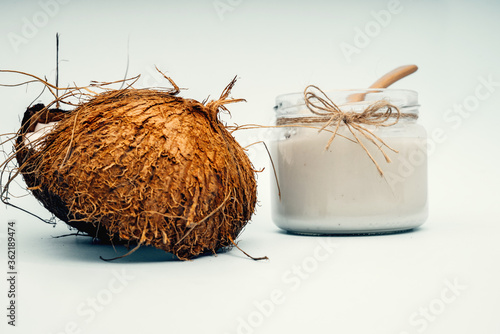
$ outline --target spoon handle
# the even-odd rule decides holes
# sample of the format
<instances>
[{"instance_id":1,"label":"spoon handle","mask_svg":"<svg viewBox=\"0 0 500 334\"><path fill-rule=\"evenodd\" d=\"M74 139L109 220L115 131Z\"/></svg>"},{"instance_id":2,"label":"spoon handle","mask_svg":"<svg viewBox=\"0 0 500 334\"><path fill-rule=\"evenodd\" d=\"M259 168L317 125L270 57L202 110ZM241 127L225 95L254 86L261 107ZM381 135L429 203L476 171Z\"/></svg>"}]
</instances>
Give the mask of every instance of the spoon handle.
<instances>
[{"instance_id":1,"label":"spoon handle","mask_svg":"<svg viewBox=\"0 0 500 334\"><path fill-rule=\"evenodd\" d=\"M418 67L415 65L404 65L406 66L401 66L387 73L374 82L369 88L386 88L388 87L397 81L417 71Z\"/></svg>"},{"instance_id":2,"label":"spoon handle","mask_svg":"<svg viewBox=\"0 0 500 334\"><path fill-rule=\"evenodd\" d=\"M372 84L369 88L386 88L388 87L397 81L417 71L418 67L415 65L405 65L394 69L381 77ZM364 100L366 93L356 93L358 94L353 94L349 96L347 100L351 103L354 102L359 102Z\"/></svg>"}]
</instances>

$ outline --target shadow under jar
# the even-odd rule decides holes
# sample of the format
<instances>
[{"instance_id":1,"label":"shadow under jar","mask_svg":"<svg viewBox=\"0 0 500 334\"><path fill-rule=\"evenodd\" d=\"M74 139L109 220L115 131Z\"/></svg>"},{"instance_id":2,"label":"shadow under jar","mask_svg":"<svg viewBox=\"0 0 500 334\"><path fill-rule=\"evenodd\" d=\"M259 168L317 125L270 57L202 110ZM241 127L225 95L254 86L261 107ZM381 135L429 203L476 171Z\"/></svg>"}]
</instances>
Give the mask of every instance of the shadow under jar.
<instances>
[{"instance_id":1,"label":"shadow under jar","mask_svg":"<svg viewBox=\"0 0 500 334\"><path fill-rule=\"evenodd\" d=\"M418 95L414 90L368 89L364 90L338 90L325 93L342 111L360 113L376 101L385 100L398 107L401 113L397 123L389 126L360 125L372 132L399 153L391 151L388 147L380 146L391 160L389 164L379 148L358 131L353 130L383 171L381 176L375 164L344 123L340 125L337 134L327 150L326 146L338 124L334 122L322 131L318 131L331 116L317 116L306 106L303 93L281 95L276 98L276 128L269 144L277 179L272 172L272 213L275 224L286 231L302 234L366 234L396 232L413 229L424 223L428 215L426 130L418 123ZM355 95L364 97L363 101L352 103L348 101ZM397 111L387 122L394 122Z\"/></svg>"}]
</instances>

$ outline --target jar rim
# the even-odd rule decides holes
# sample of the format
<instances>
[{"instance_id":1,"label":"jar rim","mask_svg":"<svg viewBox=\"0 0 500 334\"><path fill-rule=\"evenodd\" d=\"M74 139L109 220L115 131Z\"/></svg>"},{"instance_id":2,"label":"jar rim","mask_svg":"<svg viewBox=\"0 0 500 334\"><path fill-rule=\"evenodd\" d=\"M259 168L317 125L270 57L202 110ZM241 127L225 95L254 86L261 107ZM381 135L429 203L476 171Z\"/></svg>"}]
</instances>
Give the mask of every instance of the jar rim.
<instances>
[{"instance_id":1,"label":"jar rim","mask_svg":"<svg viewBox=\"0 0 500 334\"><path fill-rule=\"evenodd\" d=\"M406 95L409 103L407 104L417 104L418 100L418 94L416 91L408 89L381 88L380 88L353 88L349 89L332 89L324 91L327 96L334 94L341 93L351 95L351 94L366 93L368 94L373 93L380 93L394 97ZM303 99L304 92L294 92L290 93L285 93L277 95L276 102L284 100L288 98L296 98L298 97ZM410 103L414 101L416 103Z\"/></svg>"}]
</instances>

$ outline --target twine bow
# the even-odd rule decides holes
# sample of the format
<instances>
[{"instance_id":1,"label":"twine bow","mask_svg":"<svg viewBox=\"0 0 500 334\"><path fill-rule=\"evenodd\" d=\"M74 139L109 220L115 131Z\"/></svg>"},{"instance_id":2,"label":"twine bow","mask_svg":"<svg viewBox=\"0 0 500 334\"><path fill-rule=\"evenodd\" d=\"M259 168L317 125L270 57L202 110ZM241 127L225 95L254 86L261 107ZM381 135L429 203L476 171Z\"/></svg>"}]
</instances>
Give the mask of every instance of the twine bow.
<instances>
[{"instance_id":1,"label":"twine bow","mask_svg":"<svg viewBox=\"0 0 500 334\"><path fill-rule=\"evenodd\" d=\"M312 85L308 85L304 91L304 98L307 108L313 113L317 115L330 117L328 121L320 128L320 132L336 121L336 127L325 148L329 148L336 136L339 128L342 123L347 127L355 139L353 141L358 143L364 150L375 165L380 175L383 176L383 171L372 155L356 133L361 134L378 148L385 158L386 162L390 163L391 159L383 150L384 146L397 154L399 152L388 145L379 137L362 125L370 125L387 127L398 123L401 116L401 112L398 107L384 100L377 101L367 107L362 112L342 111L319 87ZM389 119L394 118L394 120Z\"/></svg>"}]
</instances>

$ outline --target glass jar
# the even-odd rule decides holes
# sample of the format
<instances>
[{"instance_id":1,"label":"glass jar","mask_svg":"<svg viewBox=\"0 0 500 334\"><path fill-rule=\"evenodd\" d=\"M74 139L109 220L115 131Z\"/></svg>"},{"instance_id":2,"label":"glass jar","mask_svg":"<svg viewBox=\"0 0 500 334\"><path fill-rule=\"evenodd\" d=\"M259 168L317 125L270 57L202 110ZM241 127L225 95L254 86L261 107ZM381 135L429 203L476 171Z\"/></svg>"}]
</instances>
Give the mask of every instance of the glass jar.
<instances>
[{"instance_id":1,"label":"glass jar","mask_svg":"<svg viewBox=\"0 0 500 334\"><path fill-rule=\"evenodd\" d=\"M400 114L393 113L384 125L358 124L383 141L370 141L368 133L349 127L341 121L331 145L327 147L337 126L337 120L320 131L331 116L314 114L306 104L303 93L281 95L276 98L276 128L269 144L274 171L272 175L272 208L273 220L278 227L290 232L302 234L366 234L395 232L413 229L424 223L428 215L426 130L418 123L418 95L414 90L368 89L364 90L340 90L326 92L326 96L342 111L353 115L361 113L376 101L386 101L399 108ZM356 96L361 102L349 102ZM382 149L392 162L387 162Z\"/></svg>"}]
</instances>

